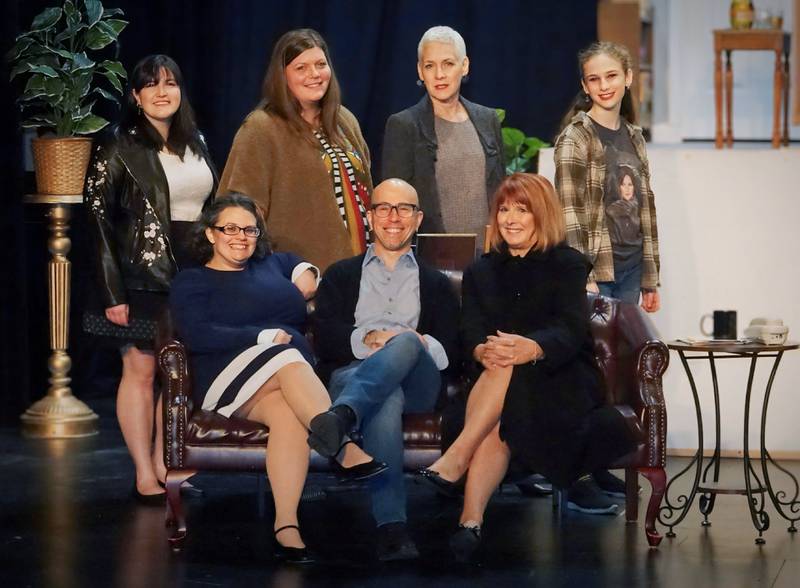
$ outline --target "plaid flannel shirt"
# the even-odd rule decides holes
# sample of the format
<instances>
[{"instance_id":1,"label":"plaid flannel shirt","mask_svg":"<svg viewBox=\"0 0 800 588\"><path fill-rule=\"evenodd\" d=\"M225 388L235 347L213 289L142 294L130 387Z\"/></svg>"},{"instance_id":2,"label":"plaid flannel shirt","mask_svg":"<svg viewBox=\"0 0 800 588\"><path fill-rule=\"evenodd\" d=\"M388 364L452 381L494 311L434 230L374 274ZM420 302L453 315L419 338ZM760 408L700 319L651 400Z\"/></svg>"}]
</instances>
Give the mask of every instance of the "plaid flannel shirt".
<instances>
[{"instance_id":1,"label":"plaid flannel shirt","mask_svg":"<svg viewBox=\"0 0 800 588\"><path fill-rule=\"evenodd\" d=\"M612 245L607 227L603 200L606 168L605 163L604 149L593 122L586 112L578 112L556 140L555 149L555 184L565 215L567 243L584 253L593 266L588 282L615 281ZM623 120L641 163L642 183L644 191L640 211L640 218L643 241L643 257L642 288L650 290L658 288L660 266L656 212L653 193L650 187L650 175L644 139L640 128Z\"/></svg>"}]
</instances>

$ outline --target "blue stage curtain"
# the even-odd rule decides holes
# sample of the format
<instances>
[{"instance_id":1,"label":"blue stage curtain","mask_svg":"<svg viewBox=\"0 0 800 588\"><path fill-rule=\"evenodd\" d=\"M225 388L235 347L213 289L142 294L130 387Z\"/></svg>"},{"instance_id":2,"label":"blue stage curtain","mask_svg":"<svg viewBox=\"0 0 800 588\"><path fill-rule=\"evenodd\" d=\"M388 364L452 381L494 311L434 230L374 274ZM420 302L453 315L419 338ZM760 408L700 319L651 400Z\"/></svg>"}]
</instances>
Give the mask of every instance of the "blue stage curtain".
<instances>
[{"instance_id":1,"label":"blue stage curtain","mask_svg":"<svg viewBox=\"0 0 800 588\"><path fill-rule=\"evenodd\" d=\"M462 93L473 102L508 110L508 123L549 141L557 131L559 121L579 87L575 53L596 38L596 1L590 0L559 2L516 0L102 0L107 7L122 7L130 24L121 37L120 58L129 71L140 57L152 53L167 53L176 59L184 71L188 91L218 167L222 170L233 137L242 120L259 100L261 82L273 43L285 31L303 26L318 29L330 45L333 63L343 90L344 104L357 115L373 155L373 176L380 177L380 153L387 116L414 104L424 92L416 84L416 49L421 34L432 25L450 25L464 35L471 64L470 78ZM5 187L2 226L7 245L2 250L3 279L0 283L0 424L14 424L22 410L46 390L47 308L32 307L46 299L46 274L42 265L46 260L44 221L20 205L23 192L34 188L29 174L22 172L21 140L6 73L0 76L0 127L4 132ZM96 384L105 364L86 351L90 342L78 331L83 288L91 287L90 250L82 224L82 213L76 210L72 254L74 282L71 342L75 393L81 397L107 392L109 386ZM28 26L37 13L58 0L10 0L3 3L0 49L5 54L19 31ZM26 256L25 249L42 247L43 253L36 251Z\"/></svg>"}]
</instances>

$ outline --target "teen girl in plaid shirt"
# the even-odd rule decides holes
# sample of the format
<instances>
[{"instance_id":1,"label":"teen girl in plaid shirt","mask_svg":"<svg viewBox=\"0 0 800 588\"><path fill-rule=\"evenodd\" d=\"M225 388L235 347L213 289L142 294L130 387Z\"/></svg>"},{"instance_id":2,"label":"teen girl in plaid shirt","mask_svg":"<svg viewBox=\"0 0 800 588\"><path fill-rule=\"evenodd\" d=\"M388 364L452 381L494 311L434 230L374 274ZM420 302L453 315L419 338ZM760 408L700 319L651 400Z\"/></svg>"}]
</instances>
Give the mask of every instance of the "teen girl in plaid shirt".
<instances>
[{"instance_id":1,"label":"teen girl in plaid shirt","mask_svg":"<svg viewBox=\"0 0 800 588\"><path fill-rule=\"evenodd\" d=\"M569 245L584 253L593 265L587 284L587 290L635 303L641 298L642 308L651 313L660 308L658 236L653 192L650 188L650 175L644 140L640 128L634 125L635 115L630 94L632 80L631 57L626 47L611 42L597 42L579 54L582 91L565 120L567 124L557 139L555 148L556 188L564 210ZM629 210L628 218L620 218L619 210ZM624 223L625 230L620 230L616 223Z\"/></svg>"}]
</instances>

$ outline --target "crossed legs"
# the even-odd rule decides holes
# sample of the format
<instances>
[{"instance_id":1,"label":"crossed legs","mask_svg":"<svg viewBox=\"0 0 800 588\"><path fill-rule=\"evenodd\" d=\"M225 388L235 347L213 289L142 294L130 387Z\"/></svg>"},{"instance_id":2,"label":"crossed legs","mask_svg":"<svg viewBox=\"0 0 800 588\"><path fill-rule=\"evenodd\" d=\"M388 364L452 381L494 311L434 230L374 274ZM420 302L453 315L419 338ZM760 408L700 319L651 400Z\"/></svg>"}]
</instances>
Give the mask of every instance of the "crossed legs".
<instances>
[{"instance_id":1,"label":"crossed legs","mask_svg":"<svg viewBox=\"0 0 800 588\"><path fill-rule=\"evenodd\" d=\"M246 402L236 411L235 415L264 424L270 429L266 465L267 474L272 488L276 513L274 528L298 524L297 511L309 464L309 448L307 443L308 427L311 418L330 407L330 399L324 387L307 363L289 363L280 369ZM340 459L343 466L348 467L369 461L369 457L359 448L353 444L347 444ZM305 547L297 529L286 529L280 533L279 543L288 547Z\"/></svg>"},{"instance_id":2,"label":"crossed legs","mask_svg":"<svg viewBox=\"0 0 800 588\"><path fill-rule=\"evenodd\" d=\"M378 526L399 522L406 523L406 497L403 478L403 445L402 414L432 411L437 399L441 382L439 371L430 355L414 333L402 333L392 338L384 347L363 361L356 361L333 372L329 388L335 404L349 406L358 419L363 436L365 449L375 458L387 464L389 470L383 475L370 480L370 492L374 519Z\"/></svg>"},{"instance_id":3,"label":"crossed legs","mask_svg":"<svg viewBox=\"0 0 800 588\"><path fill-rule=\"evenodd\" d=\"M467 404L464 428L450 447L429 469L437 473L447 481L456 481L467 473L464 504L460 522L481 525L485 509L489 499L507 471L510 455L508 446L499 438L499 423L507 389L510 383L513 367L484 370L470 393Z\"/></svg>"}]
</instances>

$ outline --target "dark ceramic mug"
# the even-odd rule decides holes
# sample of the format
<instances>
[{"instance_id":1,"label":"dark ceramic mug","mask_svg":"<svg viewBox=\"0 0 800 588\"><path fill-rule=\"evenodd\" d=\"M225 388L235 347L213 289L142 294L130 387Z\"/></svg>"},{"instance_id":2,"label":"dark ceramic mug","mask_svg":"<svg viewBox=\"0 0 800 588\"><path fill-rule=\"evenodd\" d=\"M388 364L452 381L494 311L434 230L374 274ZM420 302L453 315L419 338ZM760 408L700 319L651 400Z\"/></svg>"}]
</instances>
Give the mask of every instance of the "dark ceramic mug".
<instances>
[{"instance_id":1,"label":"dark ceramic mug","mask_svg":"<svg viewBox=\"0 0 800 588\"><path fill-rule=\"evenodd\" d=\"M701 317L700 326L701 333L706 336L711 336L715 339L721 340L722 339L735 340L737 337L737 312L734 310L714 310L713 314L708 314ZM708 333L704 327L705 321L710 318L713 322L713 331Z\"/></svg>"}]
</instances>

